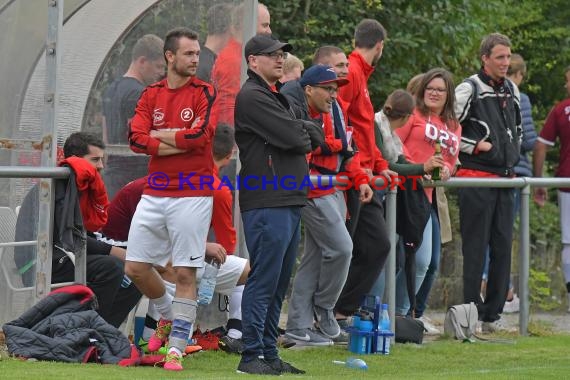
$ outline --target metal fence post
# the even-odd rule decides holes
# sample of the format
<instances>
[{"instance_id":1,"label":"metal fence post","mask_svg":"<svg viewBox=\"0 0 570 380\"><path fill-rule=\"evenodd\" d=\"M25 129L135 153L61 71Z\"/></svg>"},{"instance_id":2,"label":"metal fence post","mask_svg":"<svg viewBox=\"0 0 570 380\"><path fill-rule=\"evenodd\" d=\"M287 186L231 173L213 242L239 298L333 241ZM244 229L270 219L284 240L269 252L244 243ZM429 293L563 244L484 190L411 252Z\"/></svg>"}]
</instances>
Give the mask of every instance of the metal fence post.
<instances>
[{"instance_id":1,"label":"metal fence post","mask_svg":"<svg viewBox=\"0 0 570 380\"><path fill-rule=\"evenodd\" d=\"M390 252L385 267L385 271L386 287L385 294L387 294L388 300L390 321L392 321L391 326L392 333L395 333L395 318L396 296L396 272L396 228L396 206L397 186L388 186L388 191L386 197L386 222L390 244Z\"/></svg>"},{"instance_id":2,"label":"metal fence post","mask_svg":"<svg viewBox=\"0 0 570 380\"><path fill-rule=\"evenodd\" d=\"M529 218L530 185L528 184L521 189L520 236L519 265L519 296L520 300L519 323L519 331L521 335L528 335L529 307L529 283L530 259L529 261L530 253Z\"/></svg>"},{"instance_id":3,"label":"metal fence post","mask_svg":"<svg viewBox=\"0 0 570 380\"><path fill-rule=\"evenodd\" d=\"M57 72L61 59L59 40L63 19L63 0L49 0L47 13L48 23L45 52L46 56L46 87L44 99L44 116L42 120L42 129L43 135L42 139L41 162L42 167L55 167L57 145L56 126L58 98L57 83ZM54 184L52 178L42 178L39 183L39 203L37 249L35 298L41 300L50 290L51 281L53 238L52 239L54 212Z\"/></svg>"}]
</instances>

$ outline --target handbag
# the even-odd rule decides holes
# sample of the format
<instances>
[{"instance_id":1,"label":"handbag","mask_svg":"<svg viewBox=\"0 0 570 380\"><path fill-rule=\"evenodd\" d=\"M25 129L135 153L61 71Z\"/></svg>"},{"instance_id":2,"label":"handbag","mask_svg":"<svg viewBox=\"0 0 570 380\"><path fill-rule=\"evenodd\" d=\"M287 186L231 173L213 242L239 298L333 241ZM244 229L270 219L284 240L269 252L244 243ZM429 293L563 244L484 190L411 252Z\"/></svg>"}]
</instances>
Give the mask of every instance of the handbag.
<instances>
[{"instance_id":1,"label":"handbag","mask_svg":"<svg viewBox=\"0 0 570 380\"><path fill-rule=\"evenodd\" d=\"M476 305L472 302L472 303L450 306L446 314L444 324L444 334L454 337L456 339L464 341L469 340L475 335L478 318L478 313Z\"/></svg>"},{"instance_id":2,"label":"handbag","mask_svg":"<svg viewBox=\"0 0 570 380\"><path fill-rule=\"evenodd\" d=\"M397 316L395 326L395 338L396 342L401 343L412 343L421 344L423 340L424 334L426 330L422 321L416 319Z\"/></svg>"}]
</instances>

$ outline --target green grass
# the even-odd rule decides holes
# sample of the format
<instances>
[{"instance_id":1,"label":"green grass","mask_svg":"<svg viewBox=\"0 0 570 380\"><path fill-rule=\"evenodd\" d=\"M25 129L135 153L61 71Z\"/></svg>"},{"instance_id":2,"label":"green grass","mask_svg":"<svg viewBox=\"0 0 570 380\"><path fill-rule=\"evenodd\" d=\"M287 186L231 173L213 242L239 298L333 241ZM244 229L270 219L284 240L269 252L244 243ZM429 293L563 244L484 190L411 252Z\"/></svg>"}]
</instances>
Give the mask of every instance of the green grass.
<instances>
[{"instance_id":1,"label":"green grass","mask_svg":"<svg viewBox=\"0 0 570 380\"><path fill-rule=\"evenodd\" d=\"M336 347L300 350L281 350L281 354L284 359L307 371L305 375L289 375L285 377L329 379L345 378L350 379L372 378L377 379L522 379L560 379L570 377L570 363L568 359L570 336L566 335L540 337L522 337L500 342L461 343L457 341L445 340L424 343L423 345L396 345L389 356L373 355L358 356L366 361L369 367L368 371L356 370L333 364L331 360L344 360L353 355L341 347ZM147 367L123 368L114 365L74 364L23 361L10 358L0 359L0 374L2 379L127 379L131 380L140 379L247 379L251 376L236 374L235 370L240 357L220 352L210 352L197 353L185 361L185 370L180 373L170 373L158 368Z\"/></svg>"}]
</instances>

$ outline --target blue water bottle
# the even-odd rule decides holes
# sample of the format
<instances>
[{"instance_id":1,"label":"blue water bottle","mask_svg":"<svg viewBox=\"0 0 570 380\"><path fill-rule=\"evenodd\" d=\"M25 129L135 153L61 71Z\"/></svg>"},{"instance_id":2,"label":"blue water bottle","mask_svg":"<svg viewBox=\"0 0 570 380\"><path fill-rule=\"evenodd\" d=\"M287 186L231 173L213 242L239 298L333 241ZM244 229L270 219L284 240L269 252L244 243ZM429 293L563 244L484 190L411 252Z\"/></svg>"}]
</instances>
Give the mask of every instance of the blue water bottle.
<instances>
[{"instance_id":1,"label":"blue water bottle","mask_svg":"<svg viewBox=\"0 0 570 380\"><path fill-rule=\"evenodd\" d=\"M359 338L358 349L357 353L362 354L369 354L371 351L371 338L369 334L373 329L373 321L367 318L362 318L360 322L360 333Z\"/></svg>"},{"instance_id":2,"label":"blue water bottle","mask_svg":"<svg viewBox=\"0 0 570 380\"><path fill-rule=\"evenodd\" d=\"M349 358L345 361L341 361L333 360L333 363L338 364L345 365L345 367L350 368L363 370L367 370L369 368L368 367L365 361L361 359L357 358Z\"/></svg>"},{"instance_id":3,"label":"blue water bottle","mask_svg":"<svg viewBox=\"0 0 570 380\"><path fill-rule=\"evenodd\" d=\"M354 353L358 353L359 341L360 319L359 315L354 315L352 319L352 322L350 330L349 341L349 350Z\"/></svg>"},{"instance_id":4,"label":"blue water bottle","mask_svg":"<svg viewBox=\"0 0 570 380\"><path fill-rule=\"evenodd\" d=\"M379 334L377 340L377 353L388 355L390 351L390 339L392 335L388 310L388 304L382 304L382 309L378 328L379 330Z\"/></svg>"}]
</instances>

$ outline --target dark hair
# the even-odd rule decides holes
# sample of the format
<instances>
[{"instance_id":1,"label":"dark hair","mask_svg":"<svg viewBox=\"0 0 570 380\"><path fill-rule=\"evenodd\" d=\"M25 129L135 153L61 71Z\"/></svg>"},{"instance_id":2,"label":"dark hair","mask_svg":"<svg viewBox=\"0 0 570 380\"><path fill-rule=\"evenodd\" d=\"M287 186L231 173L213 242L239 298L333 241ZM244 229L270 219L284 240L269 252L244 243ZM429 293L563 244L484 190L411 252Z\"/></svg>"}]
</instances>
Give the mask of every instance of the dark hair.
<instances>
[{"instance_id":1,"label":"dark hair","mask_svg":"<svg viewBox=\"0 0 570 380\"><path fill-rule=\"evenodd\" d=\"M105 145L101 138L98 137L98 135L88 132L75 132L70 135L65 141L63 149L65 159L72 156L83 157L89 153L89 146L94 146L104 150L105 149Z\"/></svg>"},{"instance_id":2,"label":"dark hair","mask_svg":"<svg viewBox=\"0 0 570 380\"><path fill-rule=\"evenodd\" d=\"M511 43L510 39L506 36L502 34L498 33L493 33L484 37L480 45L479 53L479 57L486 56L490 56L493 48L498 45L503 45L511 48Z\"/></svg>"},{"instance_id":3,"label":"dark hair","mask_svg":"<svg viewBox=\"0 0 570 380\"><path fill-rule=\"evenodd\" d=\"M424 95L428 84L435 78L442 78L446 87L446 101L440 117L444 122L453 121L457 121L454 109L455 99L455 89L452 76L450 72L442 68L434 68L425 73L422 78L416 96L416 101L417 107L421 113L425 116L429 115L430 111L424 101ZM455 123L451 126L447 126L451 129L455 129L458 123Z\"/></svg>"},{"instance_id":4,"label":"dark hair","mask_svg":"<svg viewBox=\"0 0 570 380\"><path fill-rule=\"evenodd\" d=\"M225 33L228 29L230 25L233 5L228 3L223 3L219 4L216 4L210 7L207 12L207 34L212 35L217 35Z\"/></svg>"},{"instance_id":5,"label":"dark hair","mask_svg":"<svg viewBox=\"0 0 570 380\"><path fill-rule=\"evenodd\" d=\"M371 49L378 43L382 41L386 38L387 34L385 28L377 20L371 19L364 19L357 25L354 36L355 46L360 48Z\"/></svg>"},{"instance_id":6,"label":"dark hair","mask_svg":"<svg viewBox=\"0 0 570 380\"><path fill-rule=\"evenodd\" d=\"M166 57L166 52L169 51L175 54L177 52L179 45L179 39L185 37L191 40L198 40L198 33L188 28L183 27L179 27L171 30L166 34L163 52L165 59Z\"/></svg>"},{"instance_id":7,"label":"dark hair","mask_svg":"<svg viewBox=\"0 0 570 380\"><path fill-rule=\"evenodd\" d=\"M334 54L344 53L344 51L338 47L329 45L325 45L318 48L316 50L313 56L312 64L314 65L319 64L327 64L329 63L324 61Z\"/></svg>"},{"instance_id":8,"label":"dark hair","mask_svg":"<svg viewBox=\"0 0 570 380\"><path fill-rule=\"evenodd\" d=\"M131 58L133 62L140 57L144 57L151 61L153 61L162 58L164 44L163 40L159 37L153 34L147 34L138 39L132 49Z\"/></svg>"},{"instance_id":9,"label":"dark hair","mask_svg":"<svg viewBox=\"0 0 570 380\"><path fill-rule=\"evenodd\" d=\"M413 111L414 107L414 100L412 96L408 91L401 89L397 89L390 94L387 98L385 103L383 109L384 114L391 120L395 120L411 115Z\"/></svg>"},{"instance_id":10,"label":"dark hair","mask_svg":"<svg viewBox=\"0 0 570 380\"><path fill-rule=\"evenodd\" d=\"M234 129L230 126L226 124L219 124L216 128L213 143L213 156L215 160L220 160L224 158L230 154L233 150L235 144Z\"/></svg>"}]
</instances>

